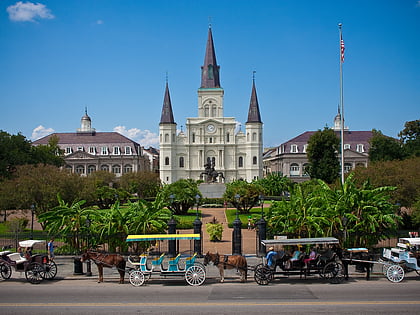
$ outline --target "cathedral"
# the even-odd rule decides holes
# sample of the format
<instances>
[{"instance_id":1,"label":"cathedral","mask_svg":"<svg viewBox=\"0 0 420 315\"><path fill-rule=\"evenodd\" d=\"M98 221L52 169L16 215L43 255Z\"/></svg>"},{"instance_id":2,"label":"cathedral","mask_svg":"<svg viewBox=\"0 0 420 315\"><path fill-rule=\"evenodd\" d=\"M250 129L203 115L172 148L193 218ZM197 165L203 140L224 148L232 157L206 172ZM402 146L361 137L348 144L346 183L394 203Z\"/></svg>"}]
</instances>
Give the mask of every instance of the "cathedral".
<instances>
[{"instance_id":1,"label":"cathedral","mask_svg":"<svg viewBox=\"0 0 420 315\"><path fill-rule=\"evenodd\" d=\"M209 168L221 175L214 178L219 182L230 182L241 179L251 181L262 177L263 124L261 118L255 84L255 80L253 80L247 120L245 126L245 131L237 130L235 117L224 117L224 91L220 83L220 67L217 63L211 27L209 28L204 61L201 71L201 85L198 91L198 117L187 118L185 131L177 132L177 125L175 121L167 81L159 127L160 147L160 178L163 183L172 183L180 179L207 179L203 173Z\"/></svg>"}]
</instances>

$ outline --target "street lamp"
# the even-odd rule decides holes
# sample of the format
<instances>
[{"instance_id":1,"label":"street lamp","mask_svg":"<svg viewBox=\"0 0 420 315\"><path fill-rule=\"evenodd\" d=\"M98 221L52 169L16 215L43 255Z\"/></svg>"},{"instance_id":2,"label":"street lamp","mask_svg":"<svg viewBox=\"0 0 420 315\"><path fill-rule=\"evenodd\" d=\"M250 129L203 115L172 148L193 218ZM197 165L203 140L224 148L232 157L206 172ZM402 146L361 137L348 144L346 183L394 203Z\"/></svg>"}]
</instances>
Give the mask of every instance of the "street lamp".
<instances>
[{"instance_id":1,"label":"street lamp","mask_svg":"<svg viewBox=\"0 0 420 315\"><path fill-rule=\"evenodd\" d=\"M87 233L87 250L89 250L89 246L90 232L91 221L88 214L85 223L88 230ZM87 262L87 269L86 276L92 276L91 267L91 262L89 259Z\"/></svg>"},{"instance_id":2,"label":"street lamp","mask_svg":"<svg viewBox=\"0 0 420 315\"><path fill-rule=\"evenodd\" d=\"M173 204L175 197L174 193L173 195L172 193L169 197L170 201L170 205L171 209L170 208L171 212L171 218L173 215Z\"/></svg>"},{"instance_id":3,"label":"street lamp","mask_svg":"<svg viewBox=\"0 0 420 315\"><path fill-rule=\"evenodd\" d=\"M240 195L238 194L235 195L236 207L236 219L239 219L238 212L239 205Z\"/></svg>"},{"instance_id":4,"label":"street lamp","mask_svg":"<svg viewBox=\"0 0 420 315\"><path fill-rule=\"evenodd\" d=\"M261 218L265 217L264 216L264 208L263 210L264 206L264 197L261 193L259 196L259 198L261 205Z\"/></svg>"},{"instance_id":5,"label":"street lamp","mask_svg":"<svg viewBox=\"0 0 420 315\"><path fill-rule=\"evenodd\" d=\"M33 203L31 206L31 233L30 238L32 241L33 237L33 233L34 219L35 206Z\"/></svg>"},{"instance_id":6,"label":"street lamp","mask_svg":"<svg viewBox=\"0 0 420 315\"><path fill-rule=\"evenodd\" d=\"M173 205L175 197L174 193L169 196L170 202L171 217L170 219L167 224L168 224L168 233L171 234L176 234L176 221L173 216ZM175 257L176 255L176 241L174 240L168 240L168 248L169 256L171 257Z\"/></svg>"},{"instance_id":7,"label":"street lamp","mask_svg":"<svg viewBox=\"0 0 420 315\"><path fill-rule=\"evenodd\" d=\"M266 239L266 222L264 218L264 196L261 194L259 197L261 204L261 218L257 224L258 226L258 253L261 257L265 255L265 245L263 245L261 241Z\"/></svg>"},{"instance_id":8,"label":"street lamp","mask_svg":"<svg viewBox=\"0 0 420 315\"><path fill-rule=\"evenodd\" d=\"M198 193L195 197L196 201L196 219L200 218L199 217L198 212L200 197L200 196Z\"/></svg>"}]
</instances>

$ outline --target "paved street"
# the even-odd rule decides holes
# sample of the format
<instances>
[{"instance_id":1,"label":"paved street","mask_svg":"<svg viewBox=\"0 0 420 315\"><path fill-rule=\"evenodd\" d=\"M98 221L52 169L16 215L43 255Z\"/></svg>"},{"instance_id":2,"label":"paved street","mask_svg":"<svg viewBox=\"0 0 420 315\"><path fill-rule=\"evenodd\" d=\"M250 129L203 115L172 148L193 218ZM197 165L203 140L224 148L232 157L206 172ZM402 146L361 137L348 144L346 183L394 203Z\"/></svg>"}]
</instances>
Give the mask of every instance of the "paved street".
<instances>
[{"instance_id":1,"label":"paved street","mask_svg":"<svg viewBox=\"0 0 420 315\"><path fill-rule=\"evenodd\" d=\"M2 314L22 314L26 313L39 314L78 314L82 313L99 314L112 314L116 312L128 314L139 313L206 314L214 313L223 314L249 314L261 311L275 313L325 313L330 314L341 313L364 314L375 312L381 314L402 313L407 312L411 314L420 313L420 278L414 273L407 274L402 283L393 284L377 272L370 281L364 280L363 274L352 273L352 279L341 284L330 284L317 278L300 279L295 277L277 279L269 286L258 286L251 276L246 284L239 283L239 277L235 271L228 271L226 283L219 284L216 267L207 266L208 277L204 285L197 287L188 286L182 278L162 279L156 276L142 287L134 287L127 282L123 285L118 284L117 270L107 269L104 283L98 284L96 266L92 266L93 276L73 275L73 262L71 257L57 258L59 272L55 281L45 281L38 285L32 285L25 281L24 274L14 272L9 280L0 282L0 307ZM250 264L258 258L249 257Z\"/></svg>"}]
</instances>

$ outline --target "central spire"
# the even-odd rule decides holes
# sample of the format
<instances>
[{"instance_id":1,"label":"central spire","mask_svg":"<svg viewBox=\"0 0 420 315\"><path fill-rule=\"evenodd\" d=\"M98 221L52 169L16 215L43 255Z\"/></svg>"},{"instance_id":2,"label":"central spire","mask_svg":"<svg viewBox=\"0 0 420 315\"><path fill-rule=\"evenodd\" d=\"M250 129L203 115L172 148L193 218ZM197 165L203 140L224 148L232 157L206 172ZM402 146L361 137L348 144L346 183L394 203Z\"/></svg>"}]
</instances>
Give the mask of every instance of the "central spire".
<instances>
[{"instance_id":1,"label":"central spire","mask_svg":"<svg viewBox=\"0 0 420 315\"><path fill-rule=\"evenodd\" d=\"M214 46L211 28L211 26L209 26L208 36L206 50L205 54L204 65L201 67L202 71L201 88L220 88L219 69L221 68L217 64Z\"/></svg>"}]
</instances>

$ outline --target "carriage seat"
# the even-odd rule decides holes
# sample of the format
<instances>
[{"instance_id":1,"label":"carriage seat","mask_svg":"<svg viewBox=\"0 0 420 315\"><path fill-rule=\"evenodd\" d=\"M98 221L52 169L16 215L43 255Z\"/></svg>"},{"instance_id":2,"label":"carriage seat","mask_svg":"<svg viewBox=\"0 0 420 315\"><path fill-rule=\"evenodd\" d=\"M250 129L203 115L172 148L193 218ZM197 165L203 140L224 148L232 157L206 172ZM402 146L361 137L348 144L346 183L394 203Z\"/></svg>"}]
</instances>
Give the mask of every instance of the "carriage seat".
<instances>
[{"instance_id":1,"label":"carriage seat","mask_svg":"<svg viewBox=\"0 0 420 315\"><path fill-rule=\"evenodd\" d=\"M25 262L28 260L24 257L23 257L18 253L13 253L6 256L12 261L16 262L16 264L20 264Z\"/></svg>"},{"instance_id":2,"label":"carriage seat","mask_svg":"<svg viewBox=\"0 0 420 315\"><path fill-rule=\"evenodd\" d=\"M165 255L164 253L162 254L161 255L161 256L151 261L151 262L153 266L157 266L161 265Z\"/></svg>"},{"instance_id":3,"label":"carriage seat","mask_svg":"<svg viewBox=\"0 0 420 315\"><path fill-rule=\"evenodd\" d=\"M194 265L196 259L197 253L194 253L194 255L187 258L186 257L185 264L185 270L186 270L190 267Z\"/></svg>"},{"instance_id":4,"label":"carriage seat","mask_svg":"<svg viewBox=\"0 0 420 315\"><path fill-rule=\"evenodd\" d=\"M175 257L170 259L168 263L168 271L177 271L179 270L178 265L179 260L181 256L181 254L179 254Z\"/></svg>"}]
</instances>

